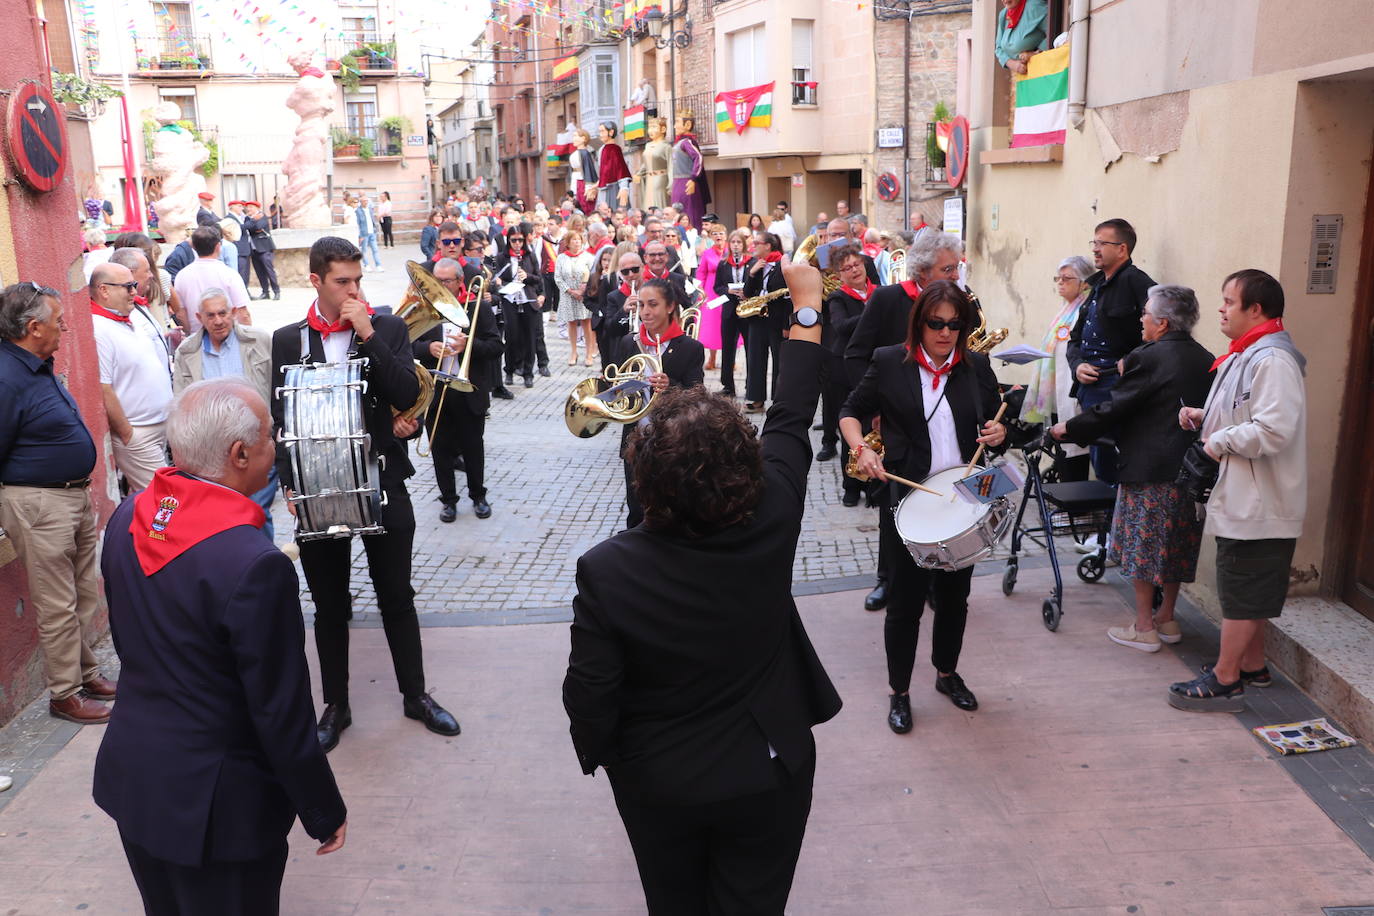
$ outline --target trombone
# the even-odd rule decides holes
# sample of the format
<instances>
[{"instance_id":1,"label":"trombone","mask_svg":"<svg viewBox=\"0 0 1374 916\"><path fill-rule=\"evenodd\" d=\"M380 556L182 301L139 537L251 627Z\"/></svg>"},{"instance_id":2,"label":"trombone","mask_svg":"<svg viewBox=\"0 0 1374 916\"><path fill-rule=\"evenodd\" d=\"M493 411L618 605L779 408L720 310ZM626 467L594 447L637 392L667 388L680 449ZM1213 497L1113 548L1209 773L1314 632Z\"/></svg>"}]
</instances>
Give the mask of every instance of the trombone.
<instances>
[{"instance_id":1,"label":"trombone","mask_svg":"<svg viewBox=\"0 0 1374 916\"><path fill-rule=\"evenodd\" d=\"M469 393L476 390L470 378L470 367L481 306L487 290L487 277L483 273L475 279L468 296L474 303L468 327L471 331L467 340L457 374L446 373L437 367L434 375L437 383L444 385L435 407L434 420L429 429L428 451L421 451L417 443L416 452L421 457L431 457L438 428L438 419L443 409L445 399L450 387L456 387L460 392ZM440 357L438 366L441 367L445 358L453 357ZM447 342L443 346L447 351Z\"/></svg>"}]
</instances>

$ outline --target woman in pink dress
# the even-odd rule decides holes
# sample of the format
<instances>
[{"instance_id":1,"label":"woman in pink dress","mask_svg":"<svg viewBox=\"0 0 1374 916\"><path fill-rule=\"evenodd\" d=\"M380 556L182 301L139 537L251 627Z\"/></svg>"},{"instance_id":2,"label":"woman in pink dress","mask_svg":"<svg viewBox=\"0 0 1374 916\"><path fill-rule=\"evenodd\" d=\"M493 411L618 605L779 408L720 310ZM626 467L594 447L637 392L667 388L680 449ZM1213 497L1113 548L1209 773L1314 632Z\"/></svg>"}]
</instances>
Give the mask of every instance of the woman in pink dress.
<instances>
[{"instance_id":1,"label":"woman in pink dress","mask_svg":"<svg viewBox=\"0 0 1374 916\"><path fill-rule=\"evenodd\" d=\"M707 225L707 231L712 243L701 255L696 276L698 286L703 292L698 338L707 353L705 369L709 371L716 368L717 351L722 348L721 331L721 320L722 308L707 305L714 297L716 268L726 254L726 232L724 227L716 222Z\"/></svg>"}]
</instances>

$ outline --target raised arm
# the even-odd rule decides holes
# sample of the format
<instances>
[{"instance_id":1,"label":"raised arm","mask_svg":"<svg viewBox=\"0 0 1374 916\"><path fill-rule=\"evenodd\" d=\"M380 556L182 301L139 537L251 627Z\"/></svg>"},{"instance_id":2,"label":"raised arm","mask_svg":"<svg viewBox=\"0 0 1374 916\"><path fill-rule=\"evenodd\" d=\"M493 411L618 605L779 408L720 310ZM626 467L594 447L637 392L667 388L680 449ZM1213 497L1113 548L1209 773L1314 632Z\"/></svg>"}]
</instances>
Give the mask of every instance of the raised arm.
<instances>
[{"instance_id":1,"label":"raised arm","mask_svg":"<svg viewBox=\"0 0 1374 916\"><path fill-rule=\"evenodd\" d=\"M806 480L812 457L809 432L820 394L820 370L824 353L820 346L821 327L818 322L813 328L794 326L780 353L780 371L773 404L769 410L760 440L765 465L779 471L796 498L799 512L805 496ZM794 309L809 307L819 313L821 305L821 277L816 269L804 264L792 264L783 268L785 279L790 289Z\"/></svg>"}]
</instances>

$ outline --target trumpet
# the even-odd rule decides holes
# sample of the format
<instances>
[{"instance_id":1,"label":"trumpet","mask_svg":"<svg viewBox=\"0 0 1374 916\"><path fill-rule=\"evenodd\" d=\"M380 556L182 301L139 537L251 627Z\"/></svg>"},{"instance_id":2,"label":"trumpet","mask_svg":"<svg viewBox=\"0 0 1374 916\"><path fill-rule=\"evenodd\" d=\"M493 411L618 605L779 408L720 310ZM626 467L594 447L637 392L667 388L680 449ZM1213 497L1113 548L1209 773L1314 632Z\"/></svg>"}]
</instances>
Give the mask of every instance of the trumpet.
<instances>
[{"instance_id":1,"label":"trumpet","mask_svg":"<svg viewBox=\"0 0 1374 916\"><path fill-rule=\"evenodd\" d=\"M653 389L643 380L643 376L659 374L662 370L660 361L650 354L636 353L619 365L610 364L600 376L592 376L578 383L568 395L564 410L565 422L571 432L579 438L590 438L598 434L610 423L627 424L634 423L646 415L652 406Z\"/></svg>"}]
</instances>

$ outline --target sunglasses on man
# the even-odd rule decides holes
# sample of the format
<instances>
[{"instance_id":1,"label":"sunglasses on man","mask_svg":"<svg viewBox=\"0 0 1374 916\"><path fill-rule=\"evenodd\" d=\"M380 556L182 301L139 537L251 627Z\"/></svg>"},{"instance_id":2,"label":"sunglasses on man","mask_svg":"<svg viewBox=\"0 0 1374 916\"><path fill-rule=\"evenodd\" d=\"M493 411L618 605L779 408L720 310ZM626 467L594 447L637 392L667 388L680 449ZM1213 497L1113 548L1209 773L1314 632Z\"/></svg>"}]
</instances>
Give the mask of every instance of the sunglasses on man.
<instances>
[{"instance_id":1,"label":"sunglasses on man","mask_svg":"<svg viewBox=\"0 0 1374 916\"><path fill-rule=\"evenodd\" d=\"M460 238L451 238L447 239L440 239L438 244L445 246L457 246L461 244L463 240Z\"/></svg>"}]
</instances>

